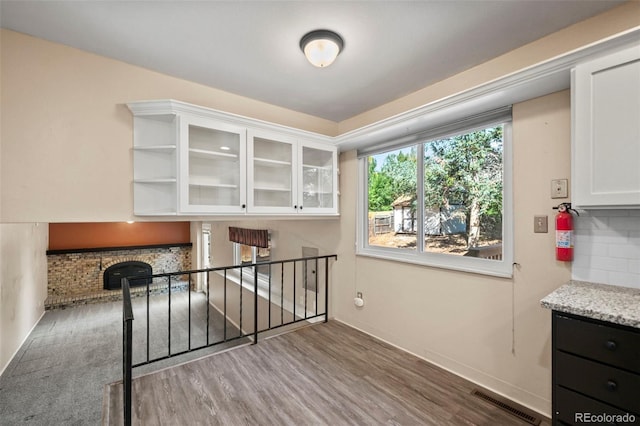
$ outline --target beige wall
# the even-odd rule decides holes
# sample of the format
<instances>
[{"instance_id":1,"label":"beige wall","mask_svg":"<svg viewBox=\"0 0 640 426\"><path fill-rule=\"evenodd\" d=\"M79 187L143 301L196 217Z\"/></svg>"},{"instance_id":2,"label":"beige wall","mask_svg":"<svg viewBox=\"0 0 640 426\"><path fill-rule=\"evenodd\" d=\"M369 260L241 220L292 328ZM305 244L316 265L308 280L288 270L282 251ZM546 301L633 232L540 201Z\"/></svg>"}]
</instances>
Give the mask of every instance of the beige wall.
<instances>
[{"instance_id":1,"label":"beige wall","mask_svg":"<svg viewBox=\"0 0 640 426\"><path fill-rule=\"evenodd\" d=\"M333 309L336 318L374 335L546 414L550 414L551 373L550 368L550 313L539 306L539 299L570 279L570 266L554 260L554 233L533 234L533 218L534 214L548 214L552 219L554 201L549 198L550 179L568 177L570 161L570 95L568 90L515 105L513 111L515 222L515 261L520 265L515 268L513 279L503 279L355 256L353 248L355 229L356 168L357 162L354 151L341 154L341 172L342 214L339 231L343 237L338 249L339 259L334 268ZM364 308L357 308L352 304L356 291L361 291L365 300Z\"/></svg>"},{"instance_id":2,"label":"beige wall","mask_svg":"<svg viewBox=\"0 0 640 426\"><path fill-rule=\"evenodd\" d=\"M44 312L44 302L47 296L47 262L45 254L48 242L48 230L46 224L37 223L27 224L0 224L0 373L4 370L15 353L30 331L36 324Z\"/></svg>"},{"instance_id":3,"label":"beige wall","mask_svg":"<svg viewBox=\"0 0 640 426\"><path fill-rule=\"evenodd\" d=\"M336 123L242 97L43 40L6 30L1 31L1 142L0 191L2 198L0 222L71 222L124 221L132 218L132 116L125 104L130 101L171 98L315 132L333 135L337 129Z\"/></svg>"}]
</instances>

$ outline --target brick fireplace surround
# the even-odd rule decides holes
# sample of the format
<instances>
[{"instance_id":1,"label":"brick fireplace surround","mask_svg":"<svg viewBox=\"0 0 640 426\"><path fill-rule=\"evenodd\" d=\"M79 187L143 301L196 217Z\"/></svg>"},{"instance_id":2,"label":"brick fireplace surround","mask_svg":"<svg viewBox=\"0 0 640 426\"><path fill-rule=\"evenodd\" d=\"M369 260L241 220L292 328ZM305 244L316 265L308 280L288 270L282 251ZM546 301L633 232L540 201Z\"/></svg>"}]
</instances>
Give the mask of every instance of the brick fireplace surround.
<instances>
[{"instance_id":1,"label":"brick fireplace surround","mask_svg":"<svg viewBox=\"0 0 640 426\"><path fill-rule=\"evenodd\" d=\"M182 243L148 246L105 248L94 248L62 250L47 250L48 274L48 295L45 305L46 309L82 303L92 303L108 300L117 300L121 298L121 290L103 290L103 273L109 266L126 261L139 261L151 264L154 274L191 269L191 243Z\"/></svg>"}]
</instances>

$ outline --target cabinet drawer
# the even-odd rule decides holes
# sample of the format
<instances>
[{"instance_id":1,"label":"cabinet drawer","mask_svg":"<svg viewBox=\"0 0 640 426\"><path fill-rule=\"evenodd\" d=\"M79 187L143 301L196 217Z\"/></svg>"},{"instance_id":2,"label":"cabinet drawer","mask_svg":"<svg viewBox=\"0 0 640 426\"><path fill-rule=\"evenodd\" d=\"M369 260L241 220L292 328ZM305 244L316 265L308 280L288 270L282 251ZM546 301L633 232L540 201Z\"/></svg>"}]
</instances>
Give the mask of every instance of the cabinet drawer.
<instances>
[{"instance_id":1,"label":"cabinet drawer","mask_svg":"<svg viewBox=\"0 0 640 426\"><path fill-rule=\"evenodd\" d=\"M556 349L568 352L629 370L640 374L640 333L572 318L555 312Z\"/></svg>"},{"instance_id":2,"label":"cabinet drawer","mask_svg":"<svg viewBox=\"0 0 640 426\"><path fill-rule=\"evenodd\" d=\"M556 407L555 419L559 421L563 424L574 425L585 424L585 414L598 415L602 414L611 415L617 415L624 416L627 412L574 392L568 390L557 385L554 389L554 396ZM639 417L635 416L636 420Z\"/></svg>"},{"instance_id":3,"label":"cabinet drawer","mask_svg":"<svg viewBox=\"0 0 640 426\"><path fill-rule=\"evenodd\" d=\"M556 384L576 391L633 413L640 414L640 375L631 373L556 350L554 363Z\"/></svg>"}]
</instances>

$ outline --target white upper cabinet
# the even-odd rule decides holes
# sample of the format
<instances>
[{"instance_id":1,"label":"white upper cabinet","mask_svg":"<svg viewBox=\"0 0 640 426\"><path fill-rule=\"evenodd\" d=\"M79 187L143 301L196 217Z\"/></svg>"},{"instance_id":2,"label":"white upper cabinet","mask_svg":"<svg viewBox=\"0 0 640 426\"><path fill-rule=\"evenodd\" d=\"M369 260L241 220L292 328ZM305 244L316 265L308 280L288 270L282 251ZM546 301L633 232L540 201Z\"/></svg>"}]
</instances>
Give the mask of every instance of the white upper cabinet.
<instances>
[{"instance_id":1,"label":"white upper cabinet","mask_svg":"<svg viewBox=\"0 0 640 426\"><path fill-rule=\"evenodd\" d=\"M572 73L572 201L575 207L590 208L640 208L640 43L623 50L577 65Z\"/></svg>"},{"instance_id":2,"label":"white upper cabinet","mask_svg":"<svg viewBox=\"0 0 640 426\"><path fill-rule=\"evenodd\" d=\"M213 213L244 213L246 206L246 130L241 127L204 118L185 115L180 115L180 185L179 189L180 209L182 213L200 214Z\"/></svg>"},{"instance_id":3,"label":"white upper cabinet","mask_svg":"<svg viewBox=\"0 0 640 426\"><path fill-rule=\"evenodd\" d=\"M156 215L337 215L337 149L332 145L307 140L309 133L170 100L133 102L128 105L134 115L134 213L141 216Z\"/></svg>"}]
</instances>

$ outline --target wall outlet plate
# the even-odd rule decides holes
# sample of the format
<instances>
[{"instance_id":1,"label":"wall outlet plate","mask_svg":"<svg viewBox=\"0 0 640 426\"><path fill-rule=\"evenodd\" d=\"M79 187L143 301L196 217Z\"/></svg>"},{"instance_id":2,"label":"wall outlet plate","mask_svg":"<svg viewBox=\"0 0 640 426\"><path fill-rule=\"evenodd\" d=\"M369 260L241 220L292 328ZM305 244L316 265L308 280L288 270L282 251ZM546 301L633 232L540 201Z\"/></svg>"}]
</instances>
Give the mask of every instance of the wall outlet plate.
<instances>
[{"instance_id":1,"label":"wall outlet plate","mask_svg":"<svg viewBox=\"0 0 640 426\"><path fill-rule=\"evenodd\" d=\"M568 179L555 179L551 181L551 199L564 198L568 198Z\"/></svg>"}]
</instances>

